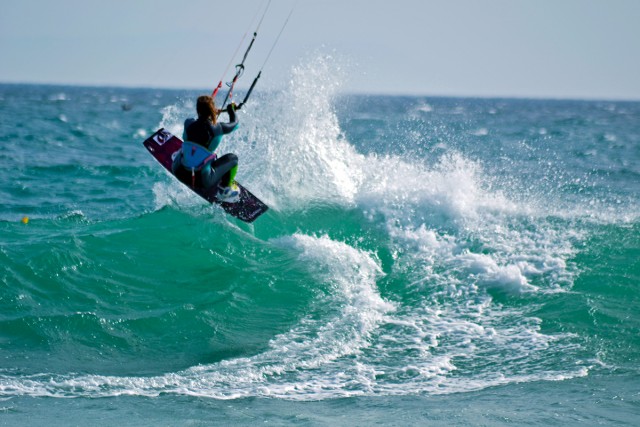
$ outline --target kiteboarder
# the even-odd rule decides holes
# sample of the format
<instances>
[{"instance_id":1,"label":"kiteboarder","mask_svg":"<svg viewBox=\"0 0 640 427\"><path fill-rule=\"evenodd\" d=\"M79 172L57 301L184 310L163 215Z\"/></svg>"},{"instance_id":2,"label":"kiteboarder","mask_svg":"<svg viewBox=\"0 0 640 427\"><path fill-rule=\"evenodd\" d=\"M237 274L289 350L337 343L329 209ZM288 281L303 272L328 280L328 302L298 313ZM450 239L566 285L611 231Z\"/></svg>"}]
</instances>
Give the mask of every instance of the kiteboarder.
<instances>
[{"instance_id":1,"label":"kiteboarder","mask_svg":"<svg viewBox=\"0 0 640 427\"><path fill-rule=\"evenodd\" d=\"M229 123L218 122L218 114L224 110L216 110L214 99L210 96L204 95L197 98L196 108L198 119L191 118L185 119L183 137L184 142L181 149L174 158L172 169L173 174L182 182L194 188L198 186L206 188L218 185L217 196L218 200L229 203L238 202L240 190L235 182L238 165L238 157L231 152L218 158L215 152L221 142L223 136L232 132L238 127L238 120L236 114L236 106L233 102L227 105L226 110L229 117Z\"/></svg>"}]
</instances>

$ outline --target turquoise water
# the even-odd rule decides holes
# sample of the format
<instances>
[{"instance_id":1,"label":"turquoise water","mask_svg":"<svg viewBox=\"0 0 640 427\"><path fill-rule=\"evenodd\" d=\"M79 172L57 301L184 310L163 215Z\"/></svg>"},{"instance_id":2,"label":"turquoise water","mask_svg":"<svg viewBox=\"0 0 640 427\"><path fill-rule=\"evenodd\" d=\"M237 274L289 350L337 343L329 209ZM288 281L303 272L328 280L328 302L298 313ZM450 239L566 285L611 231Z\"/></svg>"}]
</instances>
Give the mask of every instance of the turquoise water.
<instances>
[{"instance_id":1,"label":"turquoise water","mask_svg":"<svg viewBox=\"0 0 640 427\"><path fill-rule=\"evenodd\" d=\"M240 115L241 129L224 141L221 150L236 152L242 161L238 179L272 208L252 225L241 223L202 201L169 176L144 149L141 142L161 126L181 135L181 122L194 111L195 91L0 85L0 199L0 425L182 425L186 424L417 425L636 425L640 417L640 222L640 102L474 99L341 95L329 62L319 58L293 70L289 85L276 93L257 93Z\"/></svg>"}]
</instances>

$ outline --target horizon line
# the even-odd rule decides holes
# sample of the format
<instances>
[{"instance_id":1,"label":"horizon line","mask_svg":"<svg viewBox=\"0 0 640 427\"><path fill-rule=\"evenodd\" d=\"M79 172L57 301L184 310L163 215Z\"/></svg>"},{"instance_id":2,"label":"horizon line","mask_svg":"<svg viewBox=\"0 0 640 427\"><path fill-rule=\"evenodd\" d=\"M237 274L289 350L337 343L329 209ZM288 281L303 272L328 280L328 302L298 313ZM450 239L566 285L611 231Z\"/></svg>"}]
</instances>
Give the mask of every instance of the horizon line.
<instances>
[{"instance_id":1,"label":"horizon line","mask_svg":"<svg viewBox=\"0 0 640 427\"><path fill-rule=\"evenodd\" d=\"M389 91L368 92L360 91L341 91L338 95L353 96L375 96L398 97L427 98L479 99L537 100L560 101L610 102L640 102L640 97L634 98L585 96L571 95L566 96L560 95L536 95L514 94L507 95L501 94L458 94L436 93L411 93L400 91L395 92ZM132 84L90 83L29 82L19 81L0 81L0 85L65 87L78 88L119 89L134 90L132 89L153 90L180 91L203 91L207 92L213 90L209 88L166 86L149 86ZM241 87L237 90L246 92L249 89Z\"/></svg>"}]
</instances>

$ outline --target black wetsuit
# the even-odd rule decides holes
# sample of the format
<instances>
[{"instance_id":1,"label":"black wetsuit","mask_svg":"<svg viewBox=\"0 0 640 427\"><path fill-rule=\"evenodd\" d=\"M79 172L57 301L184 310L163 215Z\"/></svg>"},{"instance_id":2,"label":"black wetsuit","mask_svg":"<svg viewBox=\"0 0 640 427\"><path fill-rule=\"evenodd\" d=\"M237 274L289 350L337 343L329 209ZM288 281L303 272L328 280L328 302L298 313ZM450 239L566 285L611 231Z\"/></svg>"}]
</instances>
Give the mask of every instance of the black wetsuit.
<instances>
[{"instance_id":1,"label":"black wetsuit","mask_svg":"<svg viewBox=\"0 0 640 427\"><path fill-rule=\"evenodd\" d=\"M183 155L182 150L174 160L172 170L175 176L181 181L191 185L207 187L213 186L219 182L223 186L229 186L235 175L238 163L238 159L235 154L229 153L215 159L210 160L197 168L197 171L186 167L183 162ZM190 118L185 121L183 137L184 141L188 141L202 146L212 153L217 149L224 135L232 132L238 127L238 121L235 112L232 108L228 108L230 122L212 124L208 119L196 119Z\"/></svg>"}]
</instances>

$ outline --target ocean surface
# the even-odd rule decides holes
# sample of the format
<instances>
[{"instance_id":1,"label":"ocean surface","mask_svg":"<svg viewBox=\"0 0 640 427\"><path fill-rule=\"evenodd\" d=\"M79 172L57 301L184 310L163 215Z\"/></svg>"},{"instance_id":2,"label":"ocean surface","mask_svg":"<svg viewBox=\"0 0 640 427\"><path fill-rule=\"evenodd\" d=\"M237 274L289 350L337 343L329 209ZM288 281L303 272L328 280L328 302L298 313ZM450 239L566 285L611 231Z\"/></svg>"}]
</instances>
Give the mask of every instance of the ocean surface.
<instances>
[{"instance_id":1,"label":"ocean surface","mask_svg":"<svg viewBox=\"0 0 640 427\"><path fill-rule=\"evenodd\" d=\"M194 115L196 91L15 85L0 86L0 425L489 425L640 425L640 102L364 96L343 94L332 63L324 57L296 66L282 90L256 93L240 113L241 128L223 141L220 152L235 152L241 160L237 179L272 208L252 225L242 223L200 199L161 168L142 146L142 141L162 126L181 136L183 119Z\"/></svg>"}]
</instances>

